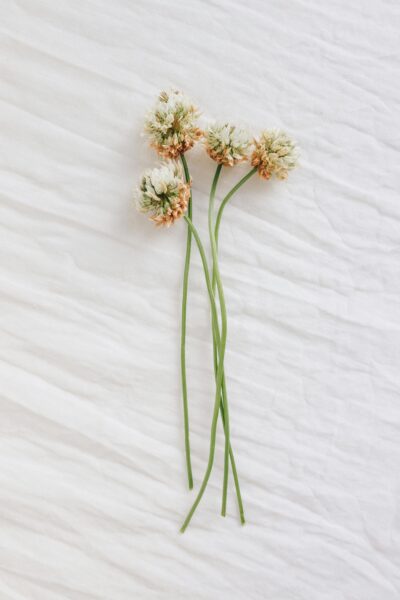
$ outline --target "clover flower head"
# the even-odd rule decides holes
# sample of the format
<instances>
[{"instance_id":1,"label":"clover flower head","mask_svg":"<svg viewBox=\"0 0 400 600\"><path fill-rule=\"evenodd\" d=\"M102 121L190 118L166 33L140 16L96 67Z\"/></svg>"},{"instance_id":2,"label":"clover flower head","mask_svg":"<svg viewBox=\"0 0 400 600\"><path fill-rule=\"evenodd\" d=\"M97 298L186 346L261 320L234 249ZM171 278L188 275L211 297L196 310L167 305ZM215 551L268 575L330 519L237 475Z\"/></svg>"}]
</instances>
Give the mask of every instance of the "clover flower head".
<instances>
[{"instance_id":1,"label":"clover flower head","mask_svg":"<svg viewBox=\"0 0 400 600\"><path fill-rule=\"evenodd\" d=\"M187 209L188 203L190 196L190 184L184 181L183 174L179 164L174 161L169 161L158 167L148 170L143 174L137 194L138 208L142 213L150 213L150 219L158 226L164 226L168 227L184 215Z\"/></svg>"},{"instance_id":2,"label":"clover flower head","mask_svg":"<svg viewBox=\"0 0 400 600\"><path fill-rule=\"evenodd\" d=\"M148 114L145 121L145 130L150 139L150 144L162 157L175 159L180 155L191 149L196 141L200 138L202 134L201 130L197 126L197 120L199 116L199 112L189 98L179 91L172 90L167 92L161 92L154 108Z\"/></svg>"},{"instance_id":3,"label":"clover flower head","mask_svg":"<svg viewBox=\"0 0 400 600\"><path fill-rule=\"evenodd\" d=\"M250 141L246 132L242 129L228 123L216 124L209 127L205 134L205 144L206 150L210 157L218 163L227 166L233 166L248 159L247 151L250 145Z\"/></svg>"},{"instance_id":4,"label":"clover flower head","mask_svg":"<svg viewBox=\"0 0 400 600\"><path fill-rule=\"evenodd\" d=\"M251 164L258 169L259 174L262 178L269 179L273 175L282 180L287 178L288 172L297 166L298 162L298 153L296 145L285 133L279 130L269 130L261 133L258 139L254 140L254 150L251 157Z\"/></svg>"}]
</instances>

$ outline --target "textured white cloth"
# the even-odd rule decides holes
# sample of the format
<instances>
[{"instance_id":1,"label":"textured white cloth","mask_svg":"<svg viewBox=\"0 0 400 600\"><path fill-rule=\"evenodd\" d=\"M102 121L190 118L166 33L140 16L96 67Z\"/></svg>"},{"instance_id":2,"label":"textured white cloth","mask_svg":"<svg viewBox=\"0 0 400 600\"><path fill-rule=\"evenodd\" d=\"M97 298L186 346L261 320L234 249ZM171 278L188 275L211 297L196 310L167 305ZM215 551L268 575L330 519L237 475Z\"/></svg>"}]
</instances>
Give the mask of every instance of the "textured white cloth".
<instances>
[{"instance_id":1,"label":"textured white cloth","mask_svg":"<svg viewBox=\"0 0 400 600\"><path fill-rule=\"evenodd\" d=\"M1 32L0 358L0 598L6 600L112 600L192 598L202 600L397 600L400 594L399 491L400 432L399 369L400 348L399 185L398 46L399 4L390 0L318 2L162 0L0 0ZM231 201L221 226L221 264L229 314L227 367L232 433L248 524L240 527L232 484L227 519L220 518L223 440L220 429L215 469L207 492L185 536L177 532L195 495L186 490L179 366L179 321L185 223L160 232L132 209L132 191L142 170L157 160L140 135L145 112L161 89L172 86L182 89L198 103L206 117L231 120L257 133L261 128L282 127L301 145L303 165L284 182L265 182L255 178ZM200 260L194 247L188 316L188 376L195 483L197 490L207 459L213 399L212 358L208 306ZM206 240L207 195L215 166L199 146L187 155L193 179L196 224ZM223 172L219 196L238 180L245 167Z\"/></svg>"}]
</instances>

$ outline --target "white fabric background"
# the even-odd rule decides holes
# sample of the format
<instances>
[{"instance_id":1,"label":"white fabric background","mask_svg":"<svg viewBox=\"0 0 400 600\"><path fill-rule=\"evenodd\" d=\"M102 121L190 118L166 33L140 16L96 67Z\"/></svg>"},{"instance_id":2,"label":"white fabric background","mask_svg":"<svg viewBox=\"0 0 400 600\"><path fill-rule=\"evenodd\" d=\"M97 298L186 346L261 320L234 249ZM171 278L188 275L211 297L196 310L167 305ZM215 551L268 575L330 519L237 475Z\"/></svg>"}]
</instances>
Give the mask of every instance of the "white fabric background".
<instances>
[{"instance_id":1,"label":"white fabric background","mask_svg":"<svg viewBox=\"0 0 400 600\"><path fill-rule=\"evenodd\" d=\"M398 165L399 129L399 4L393 1L263 1L51 0L1 0L1 60L0 345L0 518L0 598L6 600L258 599L285 600L396 600L400 596L399 506L400 414L399 399L400 309ZM222 438L220 430L217 461L209 489L185 536L177 532L194 496L186 490L179 371L179 318L185 225L160 232L131 208L132 191L142 171L157 160L140 135L145 112L161 89L174 85L197 101L206 118L230 119L253 131L282 125L302 147L302 167L284 183L265 183L255 177L230 204L221 231L221 262L230 319L227 364L233 438L248 523L240 527L232 488L227 519L219 517L222 476ZM193 457L197 488L206 464L213 395L208 305L199 258L194 249L190 291L188 350ZM200 147L188 154L194 183L195 221L206 238L207 195L214 167ZM241 168L224 173L219 197L245 172Z\"/></svg>"}]
</instances>

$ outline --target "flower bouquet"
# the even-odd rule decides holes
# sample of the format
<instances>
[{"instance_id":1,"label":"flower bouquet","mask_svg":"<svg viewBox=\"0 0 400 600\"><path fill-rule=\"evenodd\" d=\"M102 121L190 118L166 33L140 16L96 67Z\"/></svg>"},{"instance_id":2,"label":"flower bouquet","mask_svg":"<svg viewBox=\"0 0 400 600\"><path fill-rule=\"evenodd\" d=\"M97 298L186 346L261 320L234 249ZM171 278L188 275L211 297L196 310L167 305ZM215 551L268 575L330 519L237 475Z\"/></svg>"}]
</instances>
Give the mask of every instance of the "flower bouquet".
<instances>
[{"instance_id":1,"label":"flower bouquet","mask_svg":"<svg viewBox=\"0 0 400 600\"><path fill-rule=\"evenodd\" d=\"M192 240L194 239L200 253L211 309L211 322L215 384L215 398L211 427L208 463L197 496L181 528L181 532L185 531L206 489L214 463L218 417L221 417L225 439L221 515L226 515L229 468L231 468L235 487L241 523L245 523L244 509L234 454L231 442L229 408L224 363L227 335L227 314L218 260L218 239L223 212L233 195L257 172L265 181L274 176L282 180L287 178L288 174L297 164L298 155L295 143L283 131L273 130L264 131L255 139L251 140L245 131L229 123L215 124L202 131L198 126L199 111L187 97L179 91L161 92L155 107L148 114L145 123L145 130L149 137L151 145L164 160L162 164L145 172L141 179L137 194L138 207L141 212L149 214L149 218L158 226L170 226L180 219L185 220L187 227L186 250L184 264L181 321L181 373L185 450L188 486L193 489L193 479L191 461L188 393L186 371L186 332L188 287ZM193 222L191 179L185 155L199 140L203 140L204 147L210 158L217 164L210 192L208 212L208 227L211 252L211 267L209 264L203 243ZM218 183L223 167L231 168L246 161L250 162L251 168L236 184L222 200L216 211L215 200Z\"/></svg>"}]
</instances>

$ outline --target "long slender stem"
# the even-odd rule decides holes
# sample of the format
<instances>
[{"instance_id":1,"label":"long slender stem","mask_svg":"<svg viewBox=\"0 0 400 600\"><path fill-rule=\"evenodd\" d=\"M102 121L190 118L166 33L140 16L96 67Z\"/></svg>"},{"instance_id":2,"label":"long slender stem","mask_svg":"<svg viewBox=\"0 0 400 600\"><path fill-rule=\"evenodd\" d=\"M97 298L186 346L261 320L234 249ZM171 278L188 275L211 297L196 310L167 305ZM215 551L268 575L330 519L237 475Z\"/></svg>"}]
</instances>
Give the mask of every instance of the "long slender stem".
<instances>
[{"instance_id":1,"label":"long slender stem","mask_svg":"<svg viewBox=\"0 0 400 600\"><path fill-rule=\"evenodd\" d=\"M244 524L245 520L244 509L241 494L239 480L231 442L229 445L229 454L236 492L241 523ZM213 329L213 343L214 365L214 371L215 377L217 376L218 360L218 349L220 342L220 337L218 323ZM222 384L222 394L220 408L222 422L225 430L225 421L224 406L227 401L227 395L225 375L224 374Z\"/></svg>"},{"instance_id":2,"label":"long slender stem","mask_svg":"<svg viewBox=\"0 0 400 600\"><path fill-rule=\"evenodd\" d=\"M193 488L193 479L191 461L189 423L189 413L187 388L186 367L186 334L187 312L188 284L190 264L192 236L191 228L187 228L186 252L183 279L182 306L181 313L181 372L182 392L183 406L184 426L185 450L187 473L189 490ZM187 163L184 154L181 154L181 159L185 175L186 182L190 182L190 176ZM192 218L192 194L190 194L187 217Z\"/></svg>"},{"instance_id":3,"label":"long slender stem","mask_svg":"<svg viewBox=\"0 0 400 600\"><path fill-rule=\"evenodd\" d=\"M212 468L215 454L216 430L219 410L221 409L221 415L224 428L226 421L225 416L226 388L223 364L224 360L226 340L226 323L222 323L222 332L220 337L219 332L217 309L215 301L214 292L217 276L215 269L213 267L212 283L209 274L206 256L199 236L191 220L192 212L190 199L188 215L184 217L188 225L188 247L192 234L198 246L202 261L211 305L213 324L213 338L219 350L214 355L214 367L216 371L216 392L211 430L209 459L206 471L198 495L181 528L181 533L185 531L206 489ZM258 170L254 168L243 177L226 196L221 204L217 215L214 232L216 249L218 248L218 241L219 229L224 208L234 193ZM244 524L244 515L238 478L231 444L229 444L229 454L238 498L241 520ZM185 324L181 338L185 341L186 324L187 278L186 280L186 297L181 306L185 305L185 313L182 312L182 320ZM183 388L186 384L185 358L181 361L182 369ZM181 157L185 172L186 180L190 179L186 162L183 155ZM184 397L184 410L187 409L187 391ZM185 445L189 459L188 465L190 465L190 447ZM190 264L190 246L189 248L189 257L185 263L185 274L186 272L186 263ZM181 347L181 358L183 349L183 356L185 357L185 348L184 343ZM185 284L184 286L184 299L185 297ZM185 432L185 443L186 441L186 430Z\"/></svg>"},{"instance_id":4,"label":"long slender stem","mask_svg":"<svg viewBox=\"0 0 400 600\"><path fill-rule=\"evenodd\" d=\"M216 389L212 422L211 428L209 456L207 467L200 489L196 498L181 528L182 533L185 531L206 489L213 465L215 453L217 423L220 407L221 391L224 369L224 359L226 340L226 321L222 318L222 323L219 353L219 358L216 382ZM218 322L216 302L212 289L212 285L208 267L207 260L202 243L196 229L189 217L185 215L184 218L190 228L199 250L205 274L207 288L210 300L213 322Z\"/></svg>"},{"instance_id":5,"label":"long slender stem","mask_svg":"<svg viewBox=\"0 0 400 600\"><path fill-rule=\"evenodd\" d=\"M245 519L244 512L236 466L230 441L227 443L227 436L229 440L229 419L228 422L228 437L227 435L225 421L225 406L228 410L228 401L227 396L225 375L224 373L222 385L221 415L225 431L225 440L226 444L225 449L224 474L223 496L222 503L222 515L225 516L226 512L227 472L226 464L227 462L227 447L229 443L229 452L238 502L241 521L244 525ZM218 250L218 243L219 229L224 209L226 205L239 188L251 178L257 170L257 168L253 168L233 187L223 200L218 211L214 232L215 248L217 254ZM217 348L219 344L219 339L218 322L213 327L213 344L214 366L215 373L217 372L218 360ZM213 255L212 285L213 293L215 294L216 283L217 279L217 272L215 266L219 257L215 260ZM209 226L210 224L210 214L213 208L210 201L209 214ZM219 172L217 167L218 176L216 172L217 182L219 176Z\"/></svg>"},{"instance_id":6,"label":"long slender stem","mask_svg":"<svg viewBox=\"0 0 400 600\"><path fill-rule=\"evenodd\" d=\"M221 318L222 324L225 320L225 328L227 328L226 322L227 318L223 288L220 276L218 263L217 248L215 238L213 218L215 193L222 167L220 163L217 167L211 189L210 195L208 217L208 223L212 254L213 266L213 277L216 281L221 312ZM224 402L224 418L225 440L224 465L223 491L222 496L222 506L221 513L224 517L226 513L227 493L229 470L230 427L229 410L227 395Z\"/></svg>"}]
</instances>

